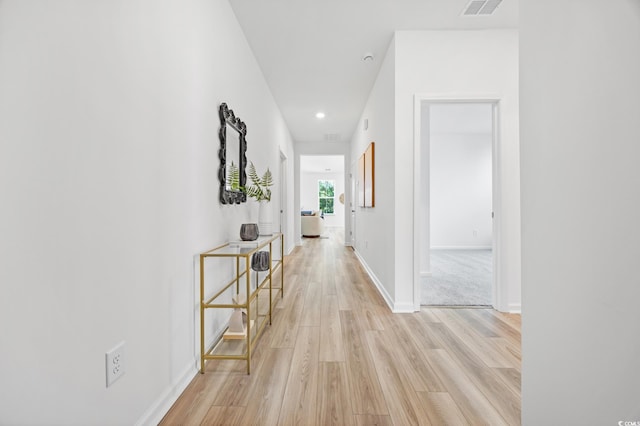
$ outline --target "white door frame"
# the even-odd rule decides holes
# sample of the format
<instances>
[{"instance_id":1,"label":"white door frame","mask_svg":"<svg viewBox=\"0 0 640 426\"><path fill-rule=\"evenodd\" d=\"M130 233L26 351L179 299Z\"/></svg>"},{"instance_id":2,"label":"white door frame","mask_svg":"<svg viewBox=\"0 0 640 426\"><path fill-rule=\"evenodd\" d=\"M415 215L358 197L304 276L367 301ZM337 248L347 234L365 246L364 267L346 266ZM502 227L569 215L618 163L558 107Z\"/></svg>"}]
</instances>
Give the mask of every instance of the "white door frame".
<instances>
[{"instance_id":1,"label":"white door frame","mask_svg":"<svg viewBox=\"0 0 640 426\"><path fill-rule=\"evenodd\" d=\"M351 224L350 229L350 240L349 244L355 251L356 245L356 235L357 219L356 210L357 188L357 181L356 177L357 171L357 162L354 162L351 164L349 176L350 189L349 212L348 211L349 219Z\"/></svg>"},{"instance_id":2,"label":"white door frame","mask_svg":"<svg viewBox=\"0 0 640 426\"><path fill-rule=\"evenodd\" d=\"M421 151L421 120L423 104L436 103L489 103L493 106L492 176L492 205L494 217L492 227L493 231L492 246L493 260L492 289L492 305L497 308L502 306L503 283L500 274L500 267L503 255L501 248L500 239L503 217L501 209L501 191L502 185L500 171L500 104L501 100L500 96L481 94L449 95L435 94L415 94L414 99L414 198L413 249L414 256L413 263L414 269L413 273L414 289L414 309L419 312L421 291L420 282L420 232L422 227L420 217L421 196L420 189L422 172ZM427 188L427 195L431 190Z\"/></svg>"},{"instance_id":3,"label":"white door frame","mask_svg":"<svg viewBox=\"0 0 640 426\"><path fill-rule=\"evenodd\" d=\"M286 155L281 148L280 150L279 155L280 161L280 172L280 212L279 216L280 222L280 232L287 234L286 233L287 225L288 221L287 208L287 169L288 165L287 162L288 160Z\"/></svg>"}]
</instances>

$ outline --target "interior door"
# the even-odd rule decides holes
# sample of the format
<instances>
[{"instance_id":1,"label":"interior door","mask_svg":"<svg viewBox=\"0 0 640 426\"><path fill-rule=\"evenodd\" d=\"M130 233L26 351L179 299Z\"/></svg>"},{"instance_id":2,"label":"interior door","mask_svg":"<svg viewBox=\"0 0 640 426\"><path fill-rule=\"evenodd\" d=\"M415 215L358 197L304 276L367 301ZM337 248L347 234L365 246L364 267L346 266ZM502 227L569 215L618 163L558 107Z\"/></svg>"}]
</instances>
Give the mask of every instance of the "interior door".
<instances>
[{"instance_id":1,"label":"interior door","mask_svg":"<svg viewBox=\"0 0 640 426\"><path fill-rule=\"evenodd\" d=\"M284 153L280 152L280 217L280 232L283 234L286 228L287 219L286 215L287 193L287 182L286 178L287 174L287 159Z\"/></svg>"},{"instance_id":2,"label":"interior door","mask_svg":"<svg viewBox=\"0 0 640 426\"><path fill-rule=\"evenodd\" d=\"M351 185L351 195L349 204L350 214L351 227L350 232L350 237L351 245L354 249L356 245L356 212L355 201L357 198L356 175L354 169L353 165L350 175Z\"/></svg>"}]
</instances>

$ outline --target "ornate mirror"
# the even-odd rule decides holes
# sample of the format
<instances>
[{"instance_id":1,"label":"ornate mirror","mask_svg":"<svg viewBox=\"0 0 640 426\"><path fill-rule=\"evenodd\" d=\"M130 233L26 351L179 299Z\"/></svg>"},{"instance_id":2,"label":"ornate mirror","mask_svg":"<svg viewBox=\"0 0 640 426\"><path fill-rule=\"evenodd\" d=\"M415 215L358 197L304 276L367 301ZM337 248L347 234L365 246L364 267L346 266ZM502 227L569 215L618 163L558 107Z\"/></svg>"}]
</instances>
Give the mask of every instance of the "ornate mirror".
<instances>
[{"instance_id":1,"label":"ornate mirror","mask_svg":"<svg viewBox=\"0 0 640 426\"><path fill-rule=\"evenodd\" d=\"M220 182L220 201L224 204L239 204L246 201L246 194L239 189L246 185L246 126L244 122L234 115L233 111L229 109L226 103L221 103L219 110L219 115L221 124L219 132L220 144L219 156L220 160L219 178Z\"/></svg>"}]
</instances>

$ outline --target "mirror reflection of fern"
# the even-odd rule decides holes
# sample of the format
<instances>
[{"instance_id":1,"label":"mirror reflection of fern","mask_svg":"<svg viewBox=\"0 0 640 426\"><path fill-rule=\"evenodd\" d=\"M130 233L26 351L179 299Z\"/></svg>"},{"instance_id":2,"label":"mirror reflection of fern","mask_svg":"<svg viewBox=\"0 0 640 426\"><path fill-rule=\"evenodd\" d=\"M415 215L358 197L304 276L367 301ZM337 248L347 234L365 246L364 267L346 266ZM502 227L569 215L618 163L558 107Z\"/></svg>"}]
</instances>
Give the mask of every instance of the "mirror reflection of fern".
<instances>
[{"instance_id":1,"label":"mirror reflection of fern","mask_svg":"<svg viewBox=\"0 0 640 426\"><path fill-rule=\"evenodd\" d=\"M229 170L229 175L227 178L227 186L230 190L235 191L240 191L241 189L240 187L239 170L238 166L232 161Z\"/></svg>"},{"instance_id":2,"label":"mirror reflection of fern","mask_svg":"<svg viewBox=\"0 0 640 426\"><path fill-rule=\"evenodd\" d=\"M248 176L253 184L241 188L247 195L254 198L258 201L270 201L271 197L271 190L269 189L273 184L273 177L268 167L262 177L259 176L254 165L251 161L248 168Z\"/></svg>"}]
</instances>

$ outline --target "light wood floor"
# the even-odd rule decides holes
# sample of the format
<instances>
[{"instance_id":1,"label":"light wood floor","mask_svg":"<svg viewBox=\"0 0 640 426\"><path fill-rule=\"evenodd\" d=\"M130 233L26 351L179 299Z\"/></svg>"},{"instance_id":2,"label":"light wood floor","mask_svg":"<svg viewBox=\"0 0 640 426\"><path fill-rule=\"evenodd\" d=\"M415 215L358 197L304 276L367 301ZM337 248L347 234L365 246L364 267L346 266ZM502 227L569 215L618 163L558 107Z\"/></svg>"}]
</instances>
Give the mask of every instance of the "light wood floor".
<instances>
[{"instance_id":1,"label":"light wood floor","mask_svg":"<svg viewBox=\"0 0 640 426\"><path fill-rule=\"evenodd\" d=\"M272 324L259 339L252 360L252 375L247 375L244 361L209 361L204 375L198 374L162 421L162 425L398 425L456 425L461 424L520 425L520 371L521 355L519 315L505 315L489 309L424 309L415 314L392 314L360 265L351 249L344 247L341 233L330 232L330 239L308 239L285 260L285 296L276 307Z\"/></svg>"}]
</instances>

